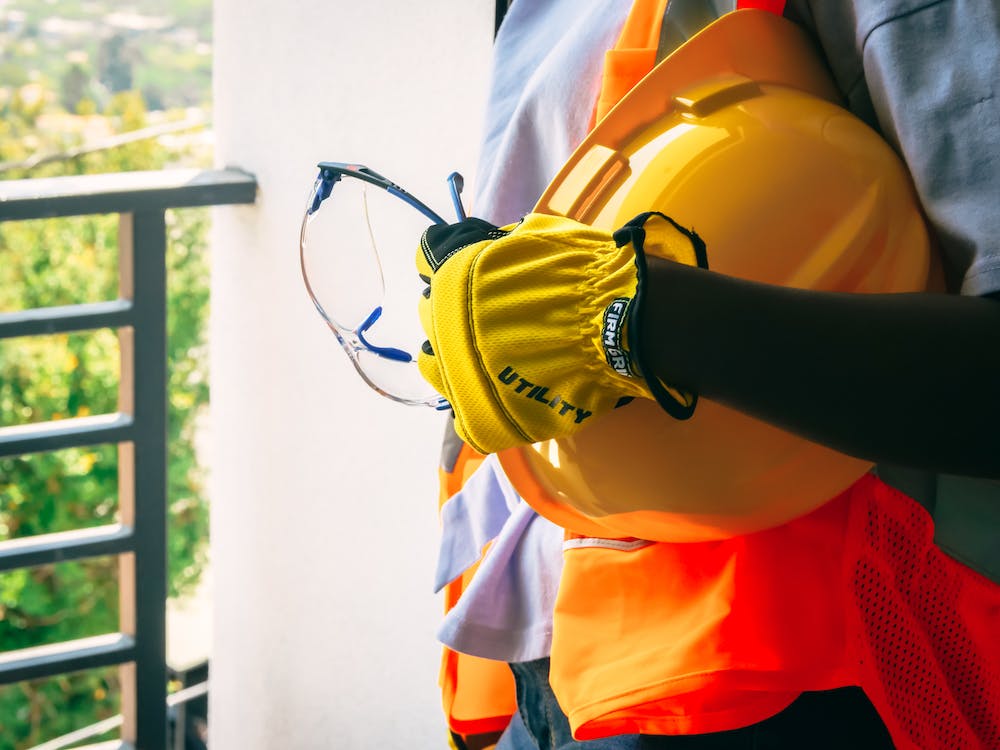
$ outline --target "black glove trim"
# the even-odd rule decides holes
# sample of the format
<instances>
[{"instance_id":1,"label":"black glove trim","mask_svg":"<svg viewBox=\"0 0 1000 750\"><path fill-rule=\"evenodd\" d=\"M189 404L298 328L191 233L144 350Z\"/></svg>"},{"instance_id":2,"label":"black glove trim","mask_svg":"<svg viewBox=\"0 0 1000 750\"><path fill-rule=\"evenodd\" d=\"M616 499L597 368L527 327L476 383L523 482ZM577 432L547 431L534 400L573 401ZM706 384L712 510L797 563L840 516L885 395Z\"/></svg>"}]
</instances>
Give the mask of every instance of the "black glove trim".
<instances>
[{"instance_id":1,"label":"black glove trim","mask_svg":"<svg viewBox=\"0 0 1000 750\"><path fill-rule=\"evenodd\" d=\"M496 226L484 220L472 217L454 224L436 224L425 230L420 240L420 247L429 266L435 273L453 255L468 246L487 240L495 240L503 238L511 232L501 230Z\"/></svg>"},{"instance_id":2,"label":"black glove trim","mask_svg":"<svg viewBox=\"0 0 1000 750\"><path fill-rule=\"evenodd\" d=\"M690 240L694 250L698 267L708 269L706 244L696 233L681 226L671 218L660 212L645 212L635 217L614 233L613 237L617 247L631 243L635 253L635 263L637 271L637 284L635 298L630 306L628 334L630 353L656 401L666 412L676 419L685 420L693 416L699 396L691 390L690 404L677 399L654 374L642 350L639 323L645 299L646 278L648 273L644 245L646 235L644 224L652 215L660 216Z\"/></svg>"}]
</instances>

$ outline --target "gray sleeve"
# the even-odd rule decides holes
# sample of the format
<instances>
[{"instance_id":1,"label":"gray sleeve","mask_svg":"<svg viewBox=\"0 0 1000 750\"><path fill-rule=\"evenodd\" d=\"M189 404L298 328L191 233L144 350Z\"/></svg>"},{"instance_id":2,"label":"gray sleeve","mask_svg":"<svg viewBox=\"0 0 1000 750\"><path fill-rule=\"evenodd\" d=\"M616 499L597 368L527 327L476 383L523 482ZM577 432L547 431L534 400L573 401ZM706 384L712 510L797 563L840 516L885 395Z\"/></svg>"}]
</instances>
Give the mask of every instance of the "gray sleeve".
<instances>
[{"instance_id":1,"label":"gray sleeve","mask_svg":"<svg viewBox=\"0 0 1000 750\"><path fill-rule=\"evenodd\" d=\"M996 96L1000 80L1000 5L994 0L817 0L789 3L792 18L797 11L811 25L829 59L830 66L851 107L880 130L906 160L924 208L939 240L950 280L963 294L980 295L1000 292L1000 102Z\"/></svg>"}]
</instances>

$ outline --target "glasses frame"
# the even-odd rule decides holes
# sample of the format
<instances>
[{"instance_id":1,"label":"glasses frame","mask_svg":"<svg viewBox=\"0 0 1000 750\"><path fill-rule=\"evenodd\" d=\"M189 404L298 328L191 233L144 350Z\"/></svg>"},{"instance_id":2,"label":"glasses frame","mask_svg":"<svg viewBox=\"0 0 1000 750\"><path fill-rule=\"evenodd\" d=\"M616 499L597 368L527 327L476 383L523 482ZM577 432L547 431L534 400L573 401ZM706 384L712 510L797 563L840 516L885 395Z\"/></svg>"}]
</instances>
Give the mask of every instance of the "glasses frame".
<instances>
[{"instance_id":1,"label":"glasses frame","mask_svg":"<svg viewBox=\"0 0 1000 750\"><path fill-rule=\"evenodd\" d=\"M438 410L451 408L441 395L420 399L407 398L394 394L372 381L359 362L359 354L365 351L387 360L403 363L414 363L414 356L402 349L374 345L366 339L365 335L381 316L383 311L382 304L377 305L364 321L354 328L342 325L327 314L312 288L306 268L306 231L311 218L331 194L335 184L346 177L358 179L370 185L384 190L413 208L434 224L447 224L445 220L425 204L400 186L366 166L354 163L325 161L317 163L319 170L300 230L300 267L306 290L315 308L336 337L365 383L375 391L392 400L403 404L430 406ZM447 177L451 196L459 221L467 217L460 199L464 181L457 171ZM382 275L381 261L373 238L372 245L380 280ZM370 224L367 232L373 237Z\"/></svg>"}]
</instances>

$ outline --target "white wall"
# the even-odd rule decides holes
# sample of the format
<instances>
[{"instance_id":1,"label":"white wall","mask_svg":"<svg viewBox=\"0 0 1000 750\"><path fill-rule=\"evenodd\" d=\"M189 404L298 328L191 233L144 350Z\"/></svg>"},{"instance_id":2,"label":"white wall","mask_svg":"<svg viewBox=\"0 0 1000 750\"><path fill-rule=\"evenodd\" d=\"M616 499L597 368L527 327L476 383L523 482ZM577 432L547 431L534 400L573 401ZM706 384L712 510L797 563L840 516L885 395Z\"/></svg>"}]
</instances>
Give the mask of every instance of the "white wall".
<instances>
[{"instance_id":1,"label":"white wall","mask_svg":"<svg viewBox=\"0 0 1000 750\"><path fill-rule=\"evenodd\" d=\"M383 0L215 0L215 127L219 165L240 166L256 174L261 187L257 206L216 209L213 233L212 328L212 550L214 613L210 731L213 750L321 748L430 748L447 746L436 681L440 648L433 638L442 604L430 591L437 544L436 469L442 415L390 403L364 387L306 297L297 265L298 228L317 160L363 161L421 195L445 197L443 177L456 168L472 178L491 45L492 0L424 0L418 3Z\"/></svg>"}]
</instances>

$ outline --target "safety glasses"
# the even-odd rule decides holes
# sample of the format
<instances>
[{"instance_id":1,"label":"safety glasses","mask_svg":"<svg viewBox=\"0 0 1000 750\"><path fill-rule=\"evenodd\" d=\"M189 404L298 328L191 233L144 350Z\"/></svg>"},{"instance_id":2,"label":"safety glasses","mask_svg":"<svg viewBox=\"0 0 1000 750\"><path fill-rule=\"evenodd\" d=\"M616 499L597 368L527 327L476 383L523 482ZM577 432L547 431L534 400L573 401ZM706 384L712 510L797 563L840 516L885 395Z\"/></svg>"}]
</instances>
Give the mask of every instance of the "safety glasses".
<instances>
[{"instance_id":1,"label":"safety glasses","mask_svg":"<svg viewBox=\"0 0 1000 750\"><path fill-rule=\"evenodd\" d=\"M300 231L300 262L305 287L315 307L335 335L360 376L372 389L397 402L448 409L448 403L421 377L415 360L420 347L426 338L417 316L417 302L424 286L415 273L414 258L420 237L429 224L447 223L439 214L395 183L363 165L321 161L317 178L310 193ZM461 202L462 176L453 172L448 179L452 201L459 220L466 218Z\"/></svg>"}]
</instances>

